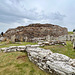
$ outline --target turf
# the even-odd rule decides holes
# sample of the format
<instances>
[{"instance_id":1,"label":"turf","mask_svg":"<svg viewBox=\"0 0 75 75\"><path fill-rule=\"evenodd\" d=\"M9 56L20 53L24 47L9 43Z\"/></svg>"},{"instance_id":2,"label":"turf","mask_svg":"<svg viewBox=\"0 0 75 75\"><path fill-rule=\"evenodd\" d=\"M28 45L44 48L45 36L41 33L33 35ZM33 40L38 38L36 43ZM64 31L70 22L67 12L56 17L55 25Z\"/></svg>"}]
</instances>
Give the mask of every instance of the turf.
<instances>
[{"instance_id":1,"label":"turf","mask_svg":"<svg viewBox=\"0 0 75 75\"><path fill-rule=\"evenodd\" d=\"M26 53L20 52L13 52L11 53L0 53L0 75L51 75L49 74L48 74L45 72L39 69L36 65L29 61L29 60Z\"/></svg>"}]
</instances>

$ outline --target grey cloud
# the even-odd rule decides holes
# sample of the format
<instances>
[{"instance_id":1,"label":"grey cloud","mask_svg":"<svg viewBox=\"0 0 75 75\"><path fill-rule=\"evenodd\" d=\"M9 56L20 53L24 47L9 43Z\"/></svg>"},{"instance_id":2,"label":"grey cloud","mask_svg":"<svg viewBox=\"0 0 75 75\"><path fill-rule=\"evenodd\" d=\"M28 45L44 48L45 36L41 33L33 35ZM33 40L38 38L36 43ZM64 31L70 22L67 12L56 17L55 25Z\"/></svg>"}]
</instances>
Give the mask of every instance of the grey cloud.
<instances>
[{"instance_id":1,"label":"grey cloud","mask_svg":"<svg viewBox=\"0 0 75 75\"><path fill-rule=\"evenodd\" d=\"M62 21L66 16L67 15L64 15L59 12L54 12L52 13L51 13L47 15L44 16L45 19L56 20Z\"/></svg>"},{"instance_id":2,"label":"grey cloud","mask_svg":"<svg viewBox=\"0 0 75 75\"><path fill-rule=\"evenodd\" d=\"M24 18L32 20L37 20L48 19L52 20L50 19L55 20L63 20L64 18L65 17L58 12L59 13L51 13L47 15L47 13L45 14L42 12L38 13L37 10L38 9L29 9L31 10L26 9L23 5L20 4L21 0L2 0L4 1L0 1L0 7L1 5L0 10L0 22L7 22L5 23L12 22L18 22L24 19ZM23 1L24 0L22 0L22 1Z\"/></svg>"},{"instance_id":3,"label":"grey cloud","mask_svg":"<svg viewBox=\"0 0 75 75\"><path fill-rule=\"evenodd\" d=\"M60 14L62 13L56 12L58 13L52 13L51 16L52 14L52 19L55 20L63 20L65 16L66 17L67 16Z\"/></svg>"}]
</instances>

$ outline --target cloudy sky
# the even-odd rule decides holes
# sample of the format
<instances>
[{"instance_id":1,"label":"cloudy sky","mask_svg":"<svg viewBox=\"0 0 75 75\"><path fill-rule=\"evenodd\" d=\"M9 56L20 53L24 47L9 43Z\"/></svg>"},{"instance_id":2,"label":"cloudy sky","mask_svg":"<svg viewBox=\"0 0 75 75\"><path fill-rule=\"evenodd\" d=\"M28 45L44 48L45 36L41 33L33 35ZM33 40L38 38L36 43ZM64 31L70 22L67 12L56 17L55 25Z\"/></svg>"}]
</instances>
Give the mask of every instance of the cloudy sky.
<instances>
[{"instance_id":1,"label":"cloudy sky","mask_svg":"<svg viewBox=\"0 0 75 75\"><path fill-rule=\"evenodd\" d=\"M75 0L0 0L0 32L4 31L2 32L4 32L8 29L10 28L14 28L18 26L23 26L33 23L48 23L62 26L63 27L67 27L69 31L72 31L75 27Z\"/></svg>"}]
</instances>

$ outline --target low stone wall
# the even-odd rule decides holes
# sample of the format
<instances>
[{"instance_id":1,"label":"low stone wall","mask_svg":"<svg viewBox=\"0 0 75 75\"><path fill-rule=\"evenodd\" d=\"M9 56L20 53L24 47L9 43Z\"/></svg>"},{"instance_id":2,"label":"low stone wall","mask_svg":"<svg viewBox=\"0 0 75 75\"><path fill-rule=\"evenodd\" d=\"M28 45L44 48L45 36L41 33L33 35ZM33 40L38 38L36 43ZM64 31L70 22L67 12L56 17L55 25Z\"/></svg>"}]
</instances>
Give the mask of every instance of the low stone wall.
<instances>
[{"instance_id":1,"label":"low stone wall","mask_svg":"<svg viewBox=\"0 0 75 75\"><path fill-rule=\"evenodd\" d=\"M7 48L1 48L0 51L7 53L8 52L12 52L21 51L25 51L26 46L11 46Z\"/></svg>"},{"instance_id":2,"label":"low stone wall","mask_svg":"<svg viewBox=\"0 0 75 75\"><path fill-rule=\"evenodd\" d=\"M40 45L27 45L25 46L14 46L7 48L1 48L0 50L3 50L3 52L7 52L18 51L26 51L28 54L28 56L30 60L31 61L35 64L41 69L47 72L48 72L52 75L75 75L75 59L72 59L62 54L56 53L51 52L50 50L46 50L38 47Z\"/></svg>"},{"instance_id":3,"label":"low stone wall","mask_svg":"<svg viewBox=\"0 0 75 75\"><path fill-rule=\"evenodd\" d=\"M53 41L48 42L50 41L48 41L38 42L38 45L42 46L51 45L64 45L62 46L66 45L66 42L58 41L53 40Z\"/></svg>"}]
</instances>

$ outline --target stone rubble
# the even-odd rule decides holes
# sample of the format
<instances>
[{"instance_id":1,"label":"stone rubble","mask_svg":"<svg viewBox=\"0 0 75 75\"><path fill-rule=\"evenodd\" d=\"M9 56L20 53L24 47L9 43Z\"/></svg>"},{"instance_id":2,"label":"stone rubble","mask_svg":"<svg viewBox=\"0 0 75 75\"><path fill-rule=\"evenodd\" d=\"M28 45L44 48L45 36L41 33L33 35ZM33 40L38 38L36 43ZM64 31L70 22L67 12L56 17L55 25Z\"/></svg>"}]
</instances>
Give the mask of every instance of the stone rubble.
<instances>
[{"instance_id":1,"label":"stone rubble","mask_svg":"<svg viewBox=\"0 0 75 75\"><path fill-rule=\"evenodd\" d=\"M13 52L20 51L24 51L26 47L27 46L11 46L8 48L1 48L0 50L6 53L9 52Z\"/></svg>"},{"instance_id":2,"label":"stone rubble","mask_svg":"<svg viewBox=\"0 0 75 75\"><path fill-rule=\"evenodd\" d=\"M5 34L4 34L5 36L4 37L8 38L8 39L10 39L12 42L16 41L15 42L19 42L19 41L27 41L27 42L32 42L32 41L35 41L36 42L36 39L37 41L40 40L40 38L43 39L44 36L46 39L47 35L54 36L54 37L62 36L62 35L68 35L68 31L67 28L61 27L57 25L53 25L53 24L39 24L37 23L37 24L29 24L28 26L21 26L13 29L9 29L5 32ZM53 38L53 37L52 38ZM39 39L38 39L39 38Z\"/></svg>"},{"instance_id":3,"label":"stone rubble","mask_svg":"<svg viewBox=\"0 0 75 75\"><path fill-rule=\"evenodd\" d=\"M75 75L75 59L72 59L65 55L57 53L53 53L52 51L43 49L38 47L40 46L38 45L28 45L24 46L12 46L8 48L1 48L0 50L2 50L4 52L9 52L22 51L26 51L30 60L31 61L39 67L40 69L45 71L51 74L52 75Z\"/></svg>"},{"instance_id":4,"label":"stone rubble","mask_svg":"<svg viewBox=\"0 0 75 75\"><path fill-rule=\"evenodd\" d=\"M38 42L38 45L42 46L51 45L66 45L66 42L62 41L59 41L53 40L49 42L49 41Z\"/></svg>"}]
</instances>

